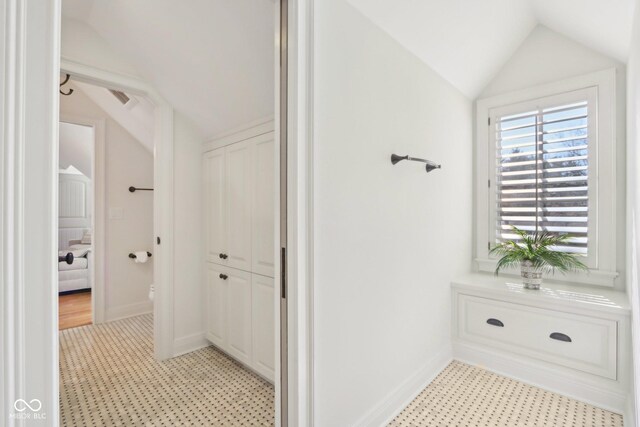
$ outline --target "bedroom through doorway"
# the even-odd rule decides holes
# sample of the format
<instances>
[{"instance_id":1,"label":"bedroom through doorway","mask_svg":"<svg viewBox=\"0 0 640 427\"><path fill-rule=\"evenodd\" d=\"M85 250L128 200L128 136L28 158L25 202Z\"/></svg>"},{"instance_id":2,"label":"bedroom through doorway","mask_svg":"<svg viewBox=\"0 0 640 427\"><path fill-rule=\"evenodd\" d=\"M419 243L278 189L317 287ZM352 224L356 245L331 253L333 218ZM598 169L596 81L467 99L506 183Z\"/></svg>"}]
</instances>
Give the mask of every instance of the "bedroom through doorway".
<instances>
[{"instance_id":1,"label":"bedroom through doorway","mask_svg":"<svg viewBox=\"0 0 640 427\"><path fill-rule=\"evenodd\" d=\"M69 121L60 121L59 128L58 213L58 283L59 305L59 329L62 330L87 325L93 323L93 303L92 292L94 280L93 220L94 214L94 162L95 130L93 126L80 124Z\"/></svg>"},{"instance_id":2,"label":"bedroom through doorway","mask_svg":"<svg viewBox=\"0 0 640 427\"><path fill-rule=\"evenodd\" d=\"M58 198L58 286L59 330L108 322L153 313L154 279L154 106L146 97L76 79L73 75L62 73L61 78L60 101Z\"/></svg>"}]
</instances>

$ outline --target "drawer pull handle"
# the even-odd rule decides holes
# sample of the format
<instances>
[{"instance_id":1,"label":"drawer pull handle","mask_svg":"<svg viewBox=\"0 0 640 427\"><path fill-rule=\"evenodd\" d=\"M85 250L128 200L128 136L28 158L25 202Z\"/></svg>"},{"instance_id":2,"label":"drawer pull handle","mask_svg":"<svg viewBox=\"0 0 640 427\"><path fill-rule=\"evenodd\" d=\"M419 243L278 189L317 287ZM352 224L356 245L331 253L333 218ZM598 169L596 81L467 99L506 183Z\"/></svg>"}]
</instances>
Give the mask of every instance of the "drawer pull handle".
<instances>
[{"instance_id":1,"label":"drawer pull handle","mask_svg":"<svg viewBox=\"0 0 640 427\"><path fill-rule=\"evenodd\" d=\"M504 327L504 323L498 319L490 318L485 322L488 324L499 327Z\"/></svg>"},{"instance_id":2,"label":"drawer pull handle","mask_svg":"<svg viewBox=\"0 0 640 427\"><path fill-rule=\"evenodd\" d=\"M228 276L224 274L220 274L219 277L224 280L227 280Z\"/></svg>"},{"instance_id":3,"label":"drawer pull handle","mask_svg":"<svg viewBox=\"0 0 640 427\"><path fill-rule=\"evenodd\" d=\"M571 338L567 335L562 333L556 332L550 334L550 338L556 340L566 342L572 342Z\"/></svg>"}]
</instances>

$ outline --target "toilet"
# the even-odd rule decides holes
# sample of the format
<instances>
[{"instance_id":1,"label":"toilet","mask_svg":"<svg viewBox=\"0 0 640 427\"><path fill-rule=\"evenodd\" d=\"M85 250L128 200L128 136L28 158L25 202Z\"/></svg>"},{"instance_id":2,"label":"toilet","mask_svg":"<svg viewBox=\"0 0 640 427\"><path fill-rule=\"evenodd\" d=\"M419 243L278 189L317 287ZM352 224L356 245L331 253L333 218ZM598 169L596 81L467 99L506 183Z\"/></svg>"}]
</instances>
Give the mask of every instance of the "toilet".
<instances>
[{"instance_id":1,"label":"toilet","mask_svg":"<svg viewBox=\"0 0 640 427\"><path fill-rule=\"evenodd\" d=\"M154 300L154 286L153 282L150 286L150 288L148 296L149 300L152 301Z\"/></svg>"}]
</instances>

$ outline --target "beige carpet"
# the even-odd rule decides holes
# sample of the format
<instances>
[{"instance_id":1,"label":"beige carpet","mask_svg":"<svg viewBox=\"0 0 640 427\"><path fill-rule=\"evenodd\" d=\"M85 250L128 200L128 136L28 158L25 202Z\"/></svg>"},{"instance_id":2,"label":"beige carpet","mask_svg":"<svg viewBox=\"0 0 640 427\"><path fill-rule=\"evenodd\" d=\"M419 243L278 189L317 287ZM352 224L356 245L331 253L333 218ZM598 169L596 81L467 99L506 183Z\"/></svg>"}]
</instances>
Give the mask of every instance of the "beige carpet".
<instances>
[{"instance_id":1,"label":"beige carpet","mask_svg":"<svg viewBox=\"0 0 640 427\"><path fill-rule=\"evenodd\" d=\"M389 425L394 427L425 426L501 426L516 427L523 426L540 427L544 426L599 427L617 427L623 425L622 416L614 413L495 374L482 369L454 361L395 419Z\"/></svg>"},{"instance_id":2,"label":"beige carpet","mask_svg":"<svg viewBox=\"0 0 640 427\"><path fill-rule=\"evenodd\" d=\"M274 422L274 391L273 386L212 347L205 348L164 362L154 361L152 354L152 315L146 315L100 325L89 325L60 332L60 402L61 410L60 425L68 426L272 426Z\"/></svg>"}]
</instances>

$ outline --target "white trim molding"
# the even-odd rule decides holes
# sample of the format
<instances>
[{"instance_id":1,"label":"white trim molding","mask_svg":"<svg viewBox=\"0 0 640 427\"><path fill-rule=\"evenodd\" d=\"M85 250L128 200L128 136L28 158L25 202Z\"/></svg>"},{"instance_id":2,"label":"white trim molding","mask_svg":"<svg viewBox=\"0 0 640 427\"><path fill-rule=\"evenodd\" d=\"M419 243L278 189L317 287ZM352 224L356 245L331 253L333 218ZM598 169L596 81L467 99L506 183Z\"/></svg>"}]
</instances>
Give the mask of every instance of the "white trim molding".
<instances>
[{"instance_id":1,"label":"white trim molding","mask_svg":"<svg viewBox=\"0 0 640 427\"><path fill-rule=\"evenodd\" d=\"M551 97L575 97L578 91L588 90L591 101L596 104L597 110L594 115L598 122L590 124L596 133L591 151L594 155L594 162L590 161L590 188L589 198L594 200L589 207L590 251L588 263L591 268L589 273L572 273L565 276L555 275L554 280L610 287L614 287L619 277L617 270L617 251L618 245L617 212L618 202L617 161L619 143L617 134L618 122L617 110L616 69L610 69L478 100L476 104L476 127L475 144L476 172L475 205L475 253L476 267L479 271L494 272L497 260L490 258L488 244L494 243L492 224L495 224L494 200L491 196L495 185L487 186L488 182L495 183L495 177L493 173L491 127L496 119L491 117L493 112L508 106ZM506 272L510 274L519 274L513 269Z\"/></svg>"},{"instance_id":2,"label":"white trim molding","mask_svg":"<svg viewBox=\"0 0 640 427\"><path fill-rule=\"evenodd\" d=\"M355 423L355 427L363 427L386 426L412 402L449 364L452 360L452 354L451 347L448 343L443 349L431 358L423 367L408 378L392 391L366 414Z\"/></svg>"},{"instance_id":3,"label":"white trim molding","mask_svg":"<svg viewBox=\"0 0 640 427\"><path fill-rule=\"evenodd\" d=\"M0 405L0 424L7 426L55 425L58 421L57 262L57 191L58 113L60 1L54 0L42 3L34 0L3 0L0 4L0 81L0 153L2 175L0 179L1 281L2 369L0 373L1 394ZM12 407L16 399L40 400L41 408L26 419Z\"/></svg>"},{"instance_id":4,"label":"white trim molding","mask_svg":"<svg viewBox=\"0 0 640 427\"><path fill-rule=\"evenodd\" d=\"M288 3L288 26L287 30L288 52L288 86L287 90L288 112L287 192L287 235L288 329L288 426L314 427L313 391L314 387L313 348L314 315L313 280L313 142L313 61L314 51L313 28L313 0L281 0ZM280 92L279 79L277 77L275 90L276 96L276 141L280 140L279 96ZM276 381L276 425L280 425L280 388ZM276 269L275 283L280 283L280 269ZM275 62L275 75L279 76L279 61ZM279 29L279 7L277 10L276 29ZM275 376L280 377L279 364L277 364ZM278 339L276 358L280 359ZM280 330L279 317L275 330ZM279 221L276 230L276 236L279 236ZM276 52L280 51L279 43Z\"/></svg>"},{"instance_id":5,"label":"white trim molding","mask_svg":"<svg viewBox=\"0 0 640 427\"><path fill-rule=\"evenodd\" d=\"M105 249L106 195L105 191L106 177L106 171L105 164L106 158L105 135L105 120L101 118L93 118L60 113L60 122L77 124L92 127L94 131L94 144L92 164L93 210L93 223L91 227L93 235L93 261L92 298L92 319L95 324L103 323L105 319Z\"/></svg>"}]
</instances>

